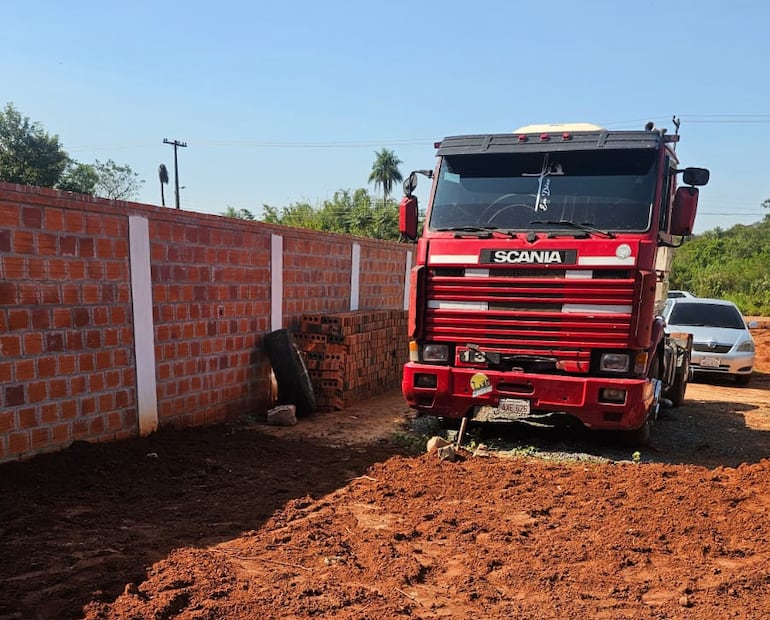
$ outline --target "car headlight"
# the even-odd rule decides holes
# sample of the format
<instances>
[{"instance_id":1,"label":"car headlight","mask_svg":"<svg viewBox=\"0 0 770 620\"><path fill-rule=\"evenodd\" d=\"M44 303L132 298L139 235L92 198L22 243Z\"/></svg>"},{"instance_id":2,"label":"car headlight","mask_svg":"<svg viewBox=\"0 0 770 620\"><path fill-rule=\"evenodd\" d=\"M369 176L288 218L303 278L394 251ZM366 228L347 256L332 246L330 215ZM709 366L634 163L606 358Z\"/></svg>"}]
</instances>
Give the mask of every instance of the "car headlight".
<instances>
[{"instance_id":1,"label":"car headlight","mask_svg":"<svg viewBox=\"0 0 770 620\"><path fill-rule=\"evenodd\" d=\"M736 351L741 352L755 352L755 346L753 341L749 340L750 341L745 341L741 343L737 346Z\"/></svg>"},{"instance_id":2,"label":"car headlight","mask_svg":"<svg viewBox=\"0 0 770 620\"><path fill-rule=\"evenodd\" d=\"M612 372L621 373L628 372L630 365L630 357L628 354L614 353L605 353L601 355L599 367L601 372Z\"/></svg>"},{"instance_id":3,"label":"car headlight","mask_svg":"<svg viewBox=\"0 0 770 620\"><path fill-rule=\"evenodd\" d=\"M445 344L425 344L422 349L422 360L425 362L448 362L449 356L449 347Z\"/></svg>"}]
</instances>

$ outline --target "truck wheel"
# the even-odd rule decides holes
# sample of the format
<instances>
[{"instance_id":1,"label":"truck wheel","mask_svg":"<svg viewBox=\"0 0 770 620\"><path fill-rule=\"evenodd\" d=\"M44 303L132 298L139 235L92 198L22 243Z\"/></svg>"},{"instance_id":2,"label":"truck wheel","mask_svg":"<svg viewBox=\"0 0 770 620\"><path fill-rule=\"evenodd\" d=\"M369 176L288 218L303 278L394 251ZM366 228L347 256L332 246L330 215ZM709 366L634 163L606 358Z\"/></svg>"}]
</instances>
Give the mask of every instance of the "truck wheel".
<instances>
[{"instance_id":1,"label":"truck wheel","mask_svg":"<svg viewBox=\"0 0 770 620\"><path fill-rule=\"evenodd\" d=\"M652 423L651 416L649 414L642 427L628 431L624 431L623 436L623 442L627 445L633 447L644 447L648 446L651 438Z\"/></svg>"},{"instance_id":2,"label":"truck wheel","mask_svg":"<svg viewBox=\"0 0 770 620\"><path fill-rule=\"evenodd\" d=\"M679 367L675 373L674 383L671 388L668 395L673 407L677 407L681 406L684 400L688 382L689 368L689 358L686 356L680 369Z\"/></svg>"},{"instance_id":3,"label":"truck wheel","mask_svg":"<svg viewBox=\"0 0 770 620\"><path fill-rule=\"evenodd\" d=\"M316 410L316 400L312 385L307 368L291 331L287 329L280 329L272 332L265 337L265 344L270 362L274 372L278 386L280 404L295 404L297 415L306 415Z\"/></svg>"},{"instance_id":4,"label":"truck wheel","mask_svg":"<svg viewBox=\"0 0 770 620\"><path fill-rule=\"evenodd\" d=\"M652 427L657 416L660 399L660 392L658 388L653 401L648 411L643 425L639 428L626 431L623 432L623 441L628 445L638 447L645 447L650 443ZM650 379L659 379L660 371L660 358L657 354L651 363L648 375Z\"/></svg>"}]
</instances>

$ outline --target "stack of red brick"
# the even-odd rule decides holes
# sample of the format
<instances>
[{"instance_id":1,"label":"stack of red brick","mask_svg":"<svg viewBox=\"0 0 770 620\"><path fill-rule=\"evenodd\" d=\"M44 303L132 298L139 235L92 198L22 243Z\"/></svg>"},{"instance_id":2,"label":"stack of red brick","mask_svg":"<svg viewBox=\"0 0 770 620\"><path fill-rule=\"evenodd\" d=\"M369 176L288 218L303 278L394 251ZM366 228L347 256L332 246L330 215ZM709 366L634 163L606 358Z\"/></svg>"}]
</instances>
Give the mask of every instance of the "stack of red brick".
<instances>
[{"instance_id":1,"label":"stack of red brick","mask_svg":"<svg viewBox=\"0 0 770 620\"><path fill-rule=\"evenodd\" d=\"M313 386L319 410L342 410L352 402L365 399L400 385L402 368L408 357L407 316L404 310L374 310L329 314L303 314L301 320L301 332L297 337Z\"/></svg>"}]
</instances>

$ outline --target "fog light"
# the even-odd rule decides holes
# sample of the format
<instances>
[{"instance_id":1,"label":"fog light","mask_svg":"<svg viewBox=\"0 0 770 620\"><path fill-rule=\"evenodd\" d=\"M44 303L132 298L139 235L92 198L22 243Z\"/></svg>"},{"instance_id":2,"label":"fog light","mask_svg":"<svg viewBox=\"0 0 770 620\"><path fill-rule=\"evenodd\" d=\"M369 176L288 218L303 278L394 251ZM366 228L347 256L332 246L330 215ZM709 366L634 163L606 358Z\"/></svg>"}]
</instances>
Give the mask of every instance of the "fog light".
<instances>
[{"instance_id":1,"label":"fog light","mask_svg":"<svg viewBox=\"0 0 770 620\"><path fill-rule=\"evenodd\" d=\"M615 388L602 388L599 393L599 400L603 402L616 403L621 404L625 402L627 392L625 389Z\"/></svg>"},{"instance_id":2,"label":"fog light","mask_svg":"<svg viewBox=\"0 0 770 620\"><path fill-rule=\"evenodd\" d=\"M437 376L433 374L421 373L415 373L414 378L414 386L422 388L437 388Z\"/></svg>"},{"instance_id":3,"label":"fog light","mask_svg":"<svg viewBox=\"0 0 770 620\"><path fill-rule=\"evenodd\" d=\"M603 353L600 359L600 371L605 372L615 372L619 373L628 372L630 365L630 358L628 354L610 353Z\"/></svg>"}]
</instances>

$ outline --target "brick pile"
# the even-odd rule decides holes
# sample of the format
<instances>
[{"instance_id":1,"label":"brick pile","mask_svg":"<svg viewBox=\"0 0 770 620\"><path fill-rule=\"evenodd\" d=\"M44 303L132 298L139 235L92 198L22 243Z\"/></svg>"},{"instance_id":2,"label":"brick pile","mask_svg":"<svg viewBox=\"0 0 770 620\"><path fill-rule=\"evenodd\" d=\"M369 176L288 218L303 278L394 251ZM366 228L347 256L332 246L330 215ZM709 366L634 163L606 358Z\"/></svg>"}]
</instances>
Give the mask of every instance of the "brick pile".
<instances>
[{"instance_id":1,"label":"brick pile","mask_svg":"<svg viewBox=\"0 0 770 620\"><path fill-rule=\"evenodd\" d=\"M408 360L407 313L401 310L377 310L326 314L303 314L301 318L301 331L297 337L313 386L319 411L342 410L354 401L362 400L396 387L400 384L403 364Z\"/></svg>"}]
</instances>

